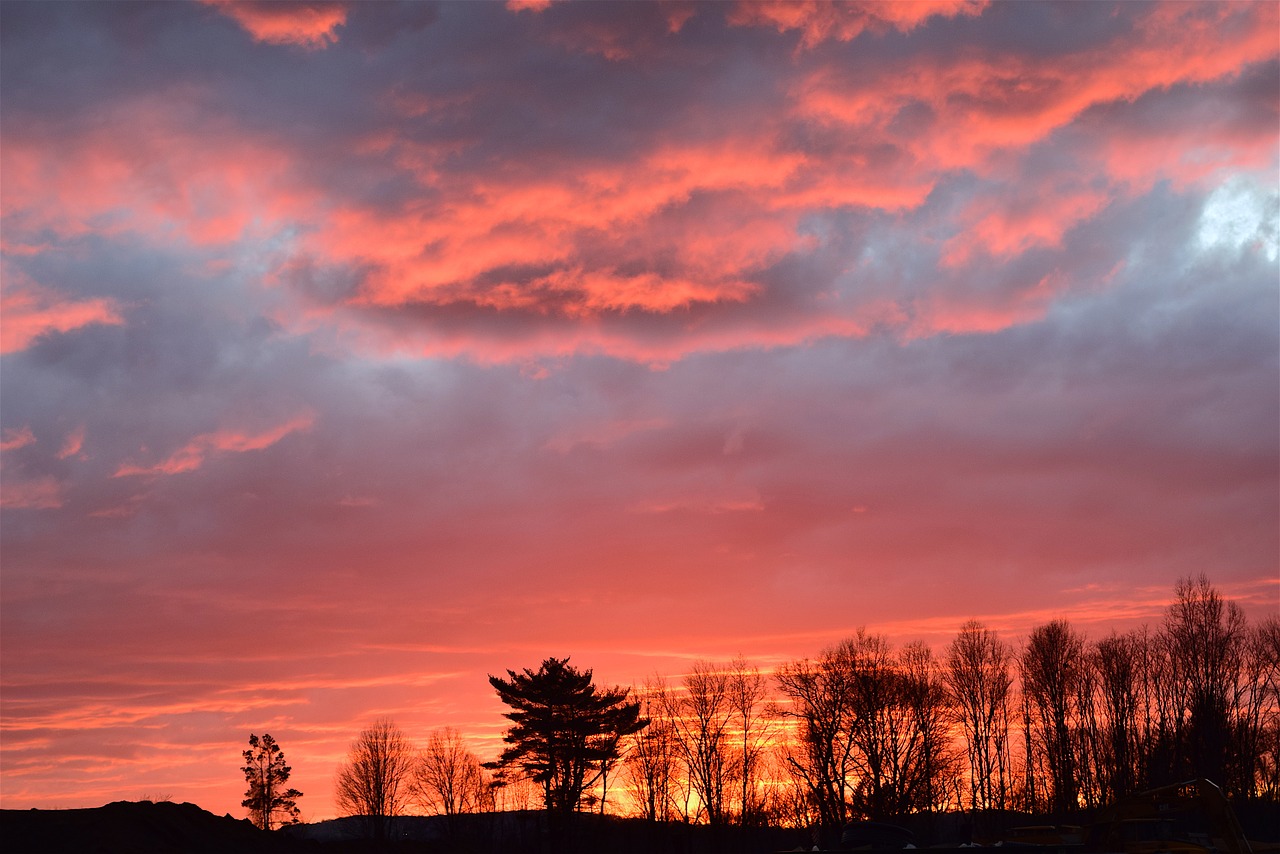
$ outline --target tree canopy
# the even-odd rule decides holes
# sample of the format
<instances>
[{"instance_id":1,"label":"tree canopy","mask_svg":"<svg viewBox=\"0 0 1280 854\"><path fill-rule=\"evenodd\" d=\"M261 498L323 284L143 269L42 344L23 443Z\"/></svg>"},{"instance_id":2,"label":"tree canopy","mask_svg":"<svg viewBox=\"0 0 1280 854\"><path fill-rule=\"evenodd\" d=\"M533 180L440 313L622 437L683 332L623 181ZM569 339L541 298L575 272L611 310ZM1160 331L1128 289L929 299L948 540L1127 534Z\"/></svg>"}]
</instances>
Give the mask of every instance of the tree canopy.
<instances>
[{"instance_id":1,"label":"tree canopy","mask_svg":"<svg viewBox=\"0 0 1280 854\"><path fill-rule=\"evenodd\" d=\"M363 817L369 834L374 839L385 839L390 827L390 820L401 814L406 803L414 759L414 748L399 727L384 717L365 728L351 745L347 762L340 768L336 786L337 805L344 814Z\"/></svg>"},{"instance_id":2,"label":"tree canopy","mask_svg":"<svg viewBox=\"0 0 1280 854\"><path fill-rule=\"evenodd\" d=\"M505 715L512 723L503 740L508 744L497 766L517 766L543 788L545 806L549 811L567 813L577 809L586 790L596 783L611 763L618 758L620 738L643 729L649 722L639 716L639 703L629 699L630 690L616 687L600 691L594 684L592 670L578 671L566 659L546 658L536 672L527 668L520 672L508 670L508 679L490 675L489 680L503 702L513 710Z\"/></svg>"},{"instance_id":3,"label":"tree canopy","mask_svg":"<svg viewBox=\"0 0 1280 854\"><path fill-rule=\"evenodd\" d=\"M286 786L292 769L286 764L282 750L270 735L264 733L260 740L256 733L249 736L249 748L241 753L246 763L242 768L249 786L242 804L249 812L251 821L259 828L269 830L284 824L298 823L299 810L295 801L302 796L302 792Z\"/></svg>"}]
</instances>

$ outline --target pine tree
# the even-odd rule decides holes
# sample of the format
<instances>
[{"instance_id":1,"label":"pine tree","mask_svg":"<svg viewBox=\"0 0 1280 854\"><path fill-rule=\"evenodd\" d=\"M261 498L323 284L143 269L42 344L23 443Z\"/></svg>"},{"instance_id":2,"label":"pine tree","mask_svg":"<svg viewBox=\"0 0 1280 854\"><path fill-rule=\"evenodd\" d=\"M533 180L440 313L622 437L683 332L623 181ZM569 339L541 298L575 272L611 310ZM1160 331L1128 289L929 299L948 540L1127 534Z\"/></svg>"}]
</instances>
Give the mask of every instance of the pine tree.
<instances>
[{"instance_id":1,"label":"pine tree","mask_svg":"<svg viewBox=\"0 0 1280 854\"><path fill-rule=\"evenodd\" d=\"M547 658L536 672L526 668L520 673L508 670L509 680L490 675L489 680L503 702L514 710L504 715L513 723L503 740L509 744L496 766L518 765L535 782L543 787L545 808L558 814L576 811L586 789L594 785L611 762L618 758L620 738L643 729L649 721L640 718L638 702L628 700L629 690L618 688L598 690L592 681L592 670L580 671L568 665L568 659Z\"/></svg>"},{"instance_id":2,"label":"pine tree","mask_svg":"<svg viewBox=\"0 0 1280 854\"><path fill-rule=\"evenodd\" d=\"M303 795L300 791L286 786L291 771L280 748L269 734L264 734L261 739L254 733L249 738L249 749L242 754L246 764L242 769L248 783L246 797L242 804L249 812L250 820L261 829L270 830L285 824L295 824L299 822L296 800Z\"/></svg>"}]
</instances>

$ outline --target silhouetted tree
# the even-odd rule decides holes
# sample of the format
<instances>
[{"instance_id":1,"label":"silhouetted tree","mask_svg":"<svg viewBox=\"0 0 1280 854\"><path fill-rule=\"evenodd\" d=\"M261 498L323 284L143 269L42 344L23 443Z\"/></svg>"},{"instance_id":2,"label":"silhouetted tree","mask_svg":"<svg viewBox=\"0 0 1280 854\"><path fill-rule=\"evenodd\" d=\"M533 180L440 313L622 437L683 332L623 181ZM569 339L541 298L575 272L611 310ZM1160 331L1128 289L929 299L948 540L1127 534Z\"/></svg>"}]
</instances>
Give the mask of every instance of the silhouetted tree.
<instances>
[{"instance_id":1,"label":"silhouetted tree","mask_svg":"<svg viewBox=\"0 0 1280 854\"><path fill-rule=\"evenodd\" d=\"M451 726L431 732L425 747L414 764L410 788L411 799L427 813L447 816L484 811L492 807L492 790L479 760L467 747L460 733Z\"/></svg>"},{"instance_id":2,"label":"silhouetted tree","mask_svg":"<svg viewBox=\"0 0 1280 854\"><path fill-rule=\"evenodd\" d=\"M1073 735L1080 719L1079 698L1085 664L1083 639L1066 621L1056 620L1033 629L1020 661L1023 691L1028 699L1032 712L1033 738L1032 747L1043 755L1048 769L1052 809L1060 812L1079 809L1077 779L1078 773Z\"/></svg>"},{"instance_id":3,"label":"silhouetted tree","mask_svg":"<svg viewBox=\"0 0 1280 854\"><path fill-rule=\"evenodd\" d=\"M503 702L514 710L505 714L512 724L503 739L508 745L495 766L518 766L543 787L545 808L554 813L567 814L577 810L587 788L596 784L606 763L619 757L620 739L642 729L647 722L640 717L638 703L628 699L629 690L618 688L598 690L592 681L592 670L579 671L568 664L568 659L547 658L536 672L527 668L519 673L508 669L508 680L490 675L489 680Z\"/></svg>"},{"instance_id":4,"label":"silhouetted tree","mask_svg":"<svg viewBox=\"0 0 1280 854\"><path fill-rule=\"evenodd\" d=\"M360 733L350 748L347 762L340 768L336 785L337 804L342 814L365 817L369 835L378 840L386 838L391 819L402 814L409 792L410 779L414 763L414 749L401 730L388 719L380 719Z\"/></svg>"},{"instance_id":5,"label":"silhouetted tree","mask_svg":"<svg viewBox=\"0 0 1280 854\"><path fill-rule=\"evenodd\" d=\"M646 681L639 699L641 716L649 721L646 727L631 736L625 768L641 817L653 821L666 821L671 813L673 796L672 787L678 748L675 742L675 730L667 712L670 706L666 684L659 675Z\"/></svg>"},{"instance_id":6,"label":"silhouetted tree","mask_svg":"<svg viewBox=\"0 0 1280 854\"><path fill-rule=\"evenodd\" d=\"M1183 723L1182 732L1177 746L1181 755L1180 770L1188 777L1202 777L1221 783L1225 791L1233 794L1239 790L1238 782L1228 777L1228 754L1231 726L1246 636L1244 613L1234 602L1225 602L1204 574L1180 580L1175 589L1175 600L1167 611L1164 628L1174 669L1174 676L1181 688L1179 717Z\"/></svg>"},{"instance_id":7,"label":"silhouetted tree","mask_svg":"<svg viewBox=\"0 0 1280 854\"><path fill-rule=\"evenodd\" d=\"M788 702L778 710L798 720L786 761L809 798L824 837L841 828L851 815L880 819L912 812L929 810L948 800L956 777L955 761L948 746L949 702L939 667L924 644L913 644L896 653L886 637L860 630L853 636L824 651L817 662L805 660L784 665L775 676Z\"/></svg>"},{"instance_id":8,"label":"silhouetted tree","mask_svg":"<svg viewBox=\"0 0 1280 854\"><path fill-rule=\"evenodd\" d=\"M495 810L502 812L509 811L522 811L535 809L542 801L542 786L528 778L518 766L500 766L496 763L482 763L485 770L491 770L489 786Z\"/></svg>"},{"instance_id":9,"label":"silhouetted tree","mask_svg":"<svg viewBox=\"0 0 1280 854\"><path fill-rule=\"evenodd\" d=\"M879 820L906 811L904 789L918 735L909 727L903 675L897 670L890 644L883 635L869 634L860 627L856 635L843 642L838 648L840 662L847 672L851 703L848 721L854 752L854 769L856 780L852 793L854 813L864 817Z\"/></svg>"},{"instance_id":10,"label":"silhouetted tree","mask_svg":"<svg viewBox=\"0 0 1280 854\"><path fill-rule=\"evenodd\" d=\"M767 714L768 684L757 668L740 656L730 663L728 690L732 712L738 781L740 785L739 805L739 821L744 826L762 821L768 807L761 781L765 756L773 737L771 719Z\"/></svg>"},{"instance_id":11,"label":"silhouetted tree","mask_svg":"<svg viewBox=\"0 0 1280 854\"><path fill-rule=\"evenodd\" d=\"M854 749L849 721L852 711L852 688L840 647L832 647L823 651L816 661L805 659L784 664L774 676L787 702L779 707L781 714L796 719L794 737L785 754L785 760L790 771L803 788L816 816L819 829L825 834L838 833L847 821L849 814L850 781L854 762Z\"/></svg>"},{"instance_id":12,"label":"silhouetted tree","mask_svg":"<svg viewBox=\"0 0 1280 854\"><path fill-rule=\"evenodd\" d=\"M1280 801L1280 616L1272 614L1250 631L1246 661L1246 685L1243 696L1238 755L1244 764L1241 776L1249 782L1252 796L1272 801Z\"/></svg>"},{"instance_id":13,"label":"silhouetted tree","mask_svg":"<svg viewBox=\"0 0 1280 854\"><path fill-rule=\"evenodd\" d=\"M269 734L264 733L260 740L256 734L251 734L248 741L249 748L242 753L245 764L242 769L249 787L242 804L249 812L250 820L260 829L271 830L285 824L294 824L299 822L299 810L295 801L302 796L302 792L286 786L291 772L290 766L286 764L282 750Z\"/></svg>"},{"instance_id":14,"label":"silhouetted tree","mask_svg":"<svg viewBox=\"0 0 1280 854\"><path fill-rule=\"evenodd\" d=\"M1007 806L1010 777L1008 706L1012 684L1009 665L1013 653L1008 645L1000 640L998 634L976 621L970 620L964 624L947 651L946 680L952 696L956 718L965 736L969 764L970 804L972 809L1002 809Z\"/></svg>"},{"instance_id":15,"label":"silhouetted tree","mask_svg":"<svg viewBox=\"0 0 1280 854\"><path fill-rule=\"evenodd\" d=\"M1142 706L1141 687L1141 635L1134 633L1120 635L1113 632L1109 637L1096 643L1091 663L1096 672L1103 715L1100 749L1097 760L1103 802L1113 802L1135 791L1138 780L1138 760L1141 748L1140 711Z\"/></svg>"},{"instance_id":16,"label":"silhouetted tree","mask_svg":"<svg viewBox=\"0 0 1280 854\"><path fill-rule=\"evenodd\" d=\"M906 644L899 654L899 666L904 679L904 703L908 709L910 730L918 734L918 738L909 789L911 809L924 811L945 810L951 802L950 795L958 785L960 773L958 755L952 745L951 728L954 711L941 666L932 649L921 641Z\"/></svg>"},{"instance_id":17,"label":"silhouetted tree","mask_svg":"<svg viewBox=\"0 0 1280 854\"><path fill-rule=\"evenodd\" d=\"M682 678L682 692L667 694L672 706L667 713L675 728L677 742L687 771L689 784L696 794L709 825L722 825L728 817L730 796L737 771L729 742L731 721L734 712L727 671L711 662L701 661L694 663L689 673Z\"/></svg>"}]
</instances>

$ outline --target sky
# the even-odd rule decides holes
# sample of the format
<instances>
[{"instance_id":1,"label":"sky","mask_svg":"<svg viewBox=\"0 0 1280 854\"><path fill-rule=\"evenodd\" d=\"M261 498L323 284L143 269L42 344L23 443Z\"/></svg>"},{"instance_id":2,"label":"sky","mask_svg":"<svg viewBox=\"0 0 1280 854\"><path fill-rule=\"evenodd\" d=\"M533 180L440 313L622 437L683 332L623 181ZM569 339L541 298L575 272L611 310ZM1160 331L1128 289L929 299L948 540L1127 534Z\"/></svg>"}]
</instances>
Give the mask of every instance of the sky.
<instances>
[{"instance_id":1,"label":"sky","mask_svg":"<svg viewBox=\"0 0 1280 854\"><path fill-rule=\"evenodd\" d=\"M563 655L613 685L741 654L764 668L815 654L859 628L942 647L974 617L1013 640L1059 616L1095 638L1161 619L1178 578L1201 572L1255 619L1280 609L1280 4L923 2L865 6L818 3L213 3L0 3L0 807L69 808L163 796L242 816L240 758L250 733L271 732L289 758L305 819L333 816L333 774L360 727L387 715L414 738L453 725L491 757L505 721L486 677Z\"/></svg>"}]
</instances>

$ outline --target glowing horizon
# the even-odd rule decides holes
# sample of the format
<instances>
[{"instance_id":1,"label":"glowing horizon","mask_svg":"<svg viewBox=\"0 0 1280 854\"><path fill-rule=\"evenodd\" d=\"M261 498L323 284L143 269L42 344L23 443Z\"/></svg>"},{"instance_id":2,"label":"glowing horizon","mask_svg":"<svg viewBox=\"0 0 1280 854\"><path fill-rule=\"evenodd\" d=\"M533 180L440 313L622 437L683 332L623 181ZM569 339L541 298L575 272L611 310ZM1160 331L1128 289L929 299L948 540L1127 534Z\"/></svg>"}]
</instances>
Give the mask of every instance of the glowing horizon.
<instances>
[{"instance_id":1,"label":"glowing horizon","mask_svg":"<svg viewBox=\"0 0 1280 854\"><path fill-rule=\"evenodd\" d=\"M1273 3L1082 4L996 3L345 3L41 4L0 4L0 559L2 565L0 808L70 807L165 796L240 816L239 755L250 733L271 732L288 756L306 819L331 817L333 773L361 726L385 714L415 738L454 725L484 754L504 725L486 676L564 655L612 685L740 654L767 670L837 642L858 627L940 648L972 617L1014 639L1059 616L1094 638L1159 620L1178 578L1202 572L1254 619L1280 610L1280 7Z\"/></svg>"}]
</instances>

